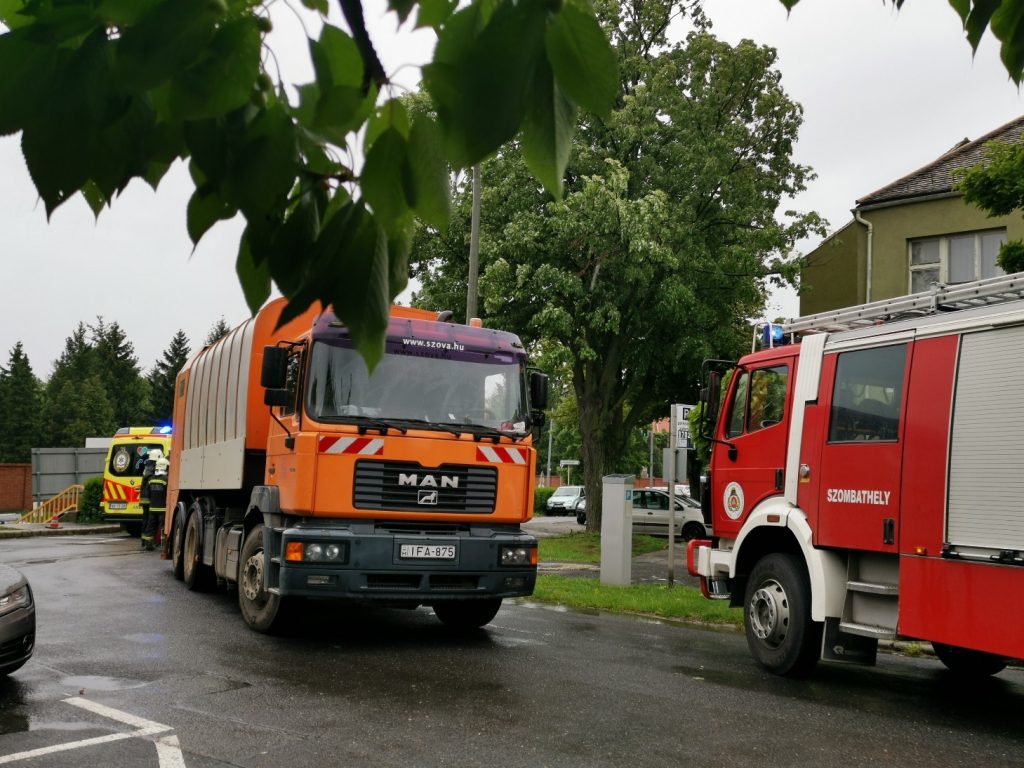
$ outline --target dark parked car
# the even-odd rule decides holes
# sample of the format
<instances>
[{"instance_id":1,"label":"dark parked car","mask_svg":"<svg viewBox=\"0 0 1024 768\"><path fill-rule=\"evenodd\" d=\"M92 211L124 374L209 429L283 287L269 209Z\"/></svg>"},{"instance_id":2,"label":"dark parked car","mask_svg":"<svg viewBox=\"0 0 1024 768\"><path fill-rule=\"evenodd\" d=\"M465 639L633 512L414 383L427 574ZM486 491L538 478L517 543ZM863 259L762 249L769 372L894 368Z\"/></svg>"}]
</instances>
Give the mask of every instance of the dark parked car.
<instances>
[{"instance_id":1,"label":"dark parked car","mask_svg":"<svg viewBox=\"0 0 1024 768\"><path fill-rule=\"evenodd\" d=\"M31 656L34 648L36 621L35 610L31 588L26 578L17 570L9 566L0 564L0 675L5 675L15 671L25 664Z\"/></svg>"}]
</instances>

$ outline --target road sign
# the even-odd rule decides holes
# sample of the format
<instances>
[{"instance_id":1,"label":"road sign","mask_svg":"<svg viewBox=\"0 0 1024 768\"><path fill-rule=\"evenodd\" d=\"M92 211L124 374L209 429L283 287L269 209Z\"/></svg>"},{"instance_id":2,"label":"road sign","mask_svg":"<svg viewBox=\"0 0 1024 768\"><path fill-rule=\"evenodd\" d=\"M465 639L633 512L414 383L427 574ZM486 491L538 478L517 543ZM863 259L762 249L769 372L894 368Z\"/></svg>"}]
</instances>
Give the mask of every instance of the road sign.
<instances>
[{"instance_id":1,"label":"road sign","mask_svg":"<svg viewBox=\"0 0 1024 768\"><path fill-rule=\"evenodd\" d=\"M688 417L695 406L686 404L676 404L671 407L671 448L692 449L694 448L690 433Z\"/></svg>"},{"instance_id":2,"label":"road sign","mask_svg":"<svg viewBox=\"0 0 1024 768\"><path fill-rule=\"evenodd\" d=\"M564 459L559 462L560 466L577 466L581 463L579 460L571 459Z\"/></svg>"}]
</instances>

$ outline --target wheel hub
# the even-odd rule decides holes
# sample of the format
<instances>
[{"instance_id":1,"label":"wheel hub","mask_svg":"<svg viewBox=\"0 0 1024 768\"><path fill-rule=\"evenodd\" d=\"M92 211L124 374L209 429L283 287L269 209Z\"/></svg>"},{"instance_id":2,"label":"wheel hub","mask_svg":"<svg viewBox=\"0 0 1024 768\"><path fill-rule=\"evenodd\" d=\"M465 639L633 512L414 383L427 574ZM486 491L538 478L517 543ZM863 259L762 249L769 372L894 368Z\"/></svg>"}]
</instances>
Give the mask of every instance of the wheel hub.
<instances>
[{"instance_id":1,"label":"wheel hub","mask_svg":"<svg viewBox=\"0 0 1024 768\"><path fill-rule=\"evenodd\" d=\"M250 601L256 601L261 594L263 582L263 559L262 552L258 552L251 555L245 563L242 574L241 583L242 590L246 598Z\"/></svg>"},{"instance_id":2,"label":"wheel hub","mask_svg":"<svg viewBox=\"0 0 1024 768\"><path fill-rule=\"evenodd\" d=\"M750 626L756 637L772 648L778 647L786 637L789 625L789 604L785 591L778 581L771 579L764 582L753 594L749 607Z\"/></svg>"}]
</instances>

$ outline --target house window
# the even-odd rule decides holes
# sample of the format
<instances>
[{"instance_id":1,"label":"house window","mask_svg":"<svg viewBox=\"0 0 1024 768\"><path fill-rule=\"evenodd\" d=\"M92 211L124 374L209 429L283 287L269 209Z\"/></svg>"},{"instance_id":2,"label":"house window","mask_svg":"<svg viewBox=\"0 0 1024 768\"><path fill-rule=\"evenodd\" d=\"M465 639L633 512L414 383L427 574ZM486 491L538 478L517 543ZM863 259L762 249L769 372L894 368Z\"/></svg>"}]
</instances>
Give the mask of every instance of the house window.
<instances>
[{"instance_id":1,"label":"house window","mask_svg":"<svg viewBox=\"0 0 1024 768\"><path fill-rule=\"evenodd\" d=\"M909 242L910 280L910 292L914 293L928 290L932 283L956 284L1005 274L996 264L996 257L1002 244L1007 240L1006 229L997 229L978 232L914 240Z\"/></svg>"}]
</instances>

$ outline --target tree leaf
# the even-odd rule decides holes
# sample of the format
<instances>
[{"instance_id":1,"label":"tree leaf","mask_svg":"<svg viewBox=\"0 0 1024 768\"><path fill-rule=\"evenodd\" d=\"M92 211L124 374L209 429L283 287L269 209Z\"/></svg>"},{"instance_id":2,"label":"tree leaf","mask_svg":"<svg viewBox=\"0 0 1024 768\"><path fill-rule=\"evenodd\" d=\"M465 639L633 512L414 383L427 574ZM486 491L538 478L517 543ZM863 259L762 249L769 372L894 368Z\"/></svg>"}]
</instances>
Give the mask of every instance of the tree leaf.
<instances>
[{"instance_id":1,"label":"tree leaf","mask_svg":"<svg viewBox=\"0 0 1024 768\"><path fill-rule=\"evenodd\" d=\"M443 141L437 122L425 115L415 118L410 132L408 146L408 158L412 193L409 203L418 216L427 223L439 229L447 224L450 212L450 192L449 169L444 160Z\"/></svg>"},{"instance_id":2,"label":"tree leaf","mask_svg":"<svg viewBox=\"0 0 1024 768\"><path fill-rule=\"evenodd\" d=\"M444 132L449 159L457 168L472 165L513 137L518 130L525 114L528 87L532 80L535 63L543 58L545 6L541 0L525 0L521 2L500 4L481 31L477 32L483 18L483 11L473 6L454 15L441 29L433 63L423 69L424 82L433 99Z\"/></svg>"},{"instance_id":3,"label":"tree leaf","mask_svg":"<svg viewBox=\"0 0 1024 768\"><path fill-rule=\"evenodd\" d=\"M522 144L524 158L529 169L556 199L561 198L563 176L568 163L575 124L575 106L562 94L559 84L555 82L550 68L545 63L538 65L535 75L534 86L523 127Z\"/></svg>"},{"instance_id":4,"label":"tree leaf","mask_svg":"<svg viewBox=\"0 0 1024 768\"><path fill-rule=\"evenodd\" d=\"M360 177L362 194L383 227L390 230L402 217L408 215L406 170L407 166L407 147L405 139L395 128L389 128L380 135L369 149Z\"/></svg>"},{"instance_id":5,"label":"tree leaf","mask_svg":"<svg viewBox=\"0 0 1024 768\"><path fill-rule=\"evenodd\" d=\"M216 24L222 17L227 6L208 0L164 0L139 20L137 24L124 30L117 44L117 70L119 81L129 88L150 88L158 85L187 67L196 60L214 35Z\"/></svg>"},{"instance_id":6,"label":"tree leaf","mask_svg":"<svg viewBox=\"0 0 1024 768\"><path fill-rule=\"evenodd\" d=\"M1017 2L1003 2L993 14L991 20L992 33L1001 41L1000 56L1011 77L1018 86L1021 84L1021 74L1024 67L1024 4Z\"/></svg>"},{"instance_id":7,"label":"tree leaf","mask_svg":"<svg viewBox=\"0 0 1024 768\"><path fill-rule=\"evenodd\" d=\"M965 22L965 28L968 38L973 50L976 52L981 39L993 15L1003 0L974 0L973 7Z\"/></svg>"},{"instance_id":8,"label":"tree leaf","mask_svg":"<svg viewBox=\"0 0 1024 768\"><path fill-rule=\"evenodd\" d=\"M220 116L247 103L252 96L260 70L261 34L254 16L247 16L220 27L197 63L174 77L171 81L168 97L168 109L174 121L205 119Z\"/></svg>"},{"instance_id":9,"label":"tree leaf","mask_svg":"<svg viewBox=\"0 0 1024 768\"><path fill-rule=\"evenodd\" d=\"M45 94L49 88L57 61L57 52L54 48L32 40L28 32L14 31L0 36L0 92L0 136L11 134L21 129L29 118L39 109Z\"/></svg>"},{"instance_id":10,"label":"tree leaf","mask_svg":"<svg viewBox=\"0 0 1024 768\"><path fill-rule=\"evenodd\" d=\"M266 263L256 264L253 258L248 239L248 229L241 237L238 255L236 262L236 270L248 307L254 315L266 301L270 294L271 285L269 267Z\"/></svg>"},{"instance_id":11,"label":"tree leaf","mask_svg":"<svg viewBox=\"0 0 1024 768\"><path fill-rule=\"evenodd\" d=\"M412 9L416 2L416 0L388 0L388 4L389 10L394 11L399 17L400 23L404 23L410 14Z\"/></svg>"},{"instance_id":12,"label":"tree leaf","mask_svg":"<svg viewBox=\"0 0 1024 768\"><path fill-rule=\"evenodd\" d=\"M27 4L26 0L0 0L0 23L3 23L9 29L13 31L32 23L32 16L19 13L24 9Z\"/></svg>"},{"instance_id":13,"label":"tree leaf","mask_svg":"<svg viewBox=\"0 0 1024 768\"><path fill-rule=\"evenodd\" d=\"M81 191L84 198L96 217L101 213L104 206L109 204L109 200L100 190L94 182L88 181L83 186Z\"/></svg>"},{"instance_id":14,"label":"tree leaf","mask_svg":"<svg viewBox=\"0 0 1024 768\"><path fill-rule=\"evenodd\" d=\"M274 104L259 113L248 127L232 157L224 183L225 198L245 213L248 220L264 216L276 208L283 207L287 195L293 186L299 169L297 143L294 124L279 104Z\"/></svg>"},{"instance_id":15,"label":"tree leaf","mask_svg":"<svg viewBox=\"0 0 1024 768\"><path fill-rule=\"evenodd\" d=\"M323 16L327 16L329 11L328 0L301 0L304 7L319 13Z\"/></svg>"},{"instance_id":16,"label":"tree leaf","mask_svg":"<svg viewBox=\"0 0 1024 768\"><path fill-rule=\"evenodd\" d=\"M376 87L371 87L369 95L364 94L360 87L344 85L330 87L320 93L316 106L314 118L308 127L338 146L346 146L348 142L348 134L363 124L371 114L376 95Z\"/></svg>"},{"instance_id":17,"label":"tree leaf","mask_svg":"<svg viewBox=\"0 0 1024 768\"><path fill-rule=\"evenodd\" d=\"M430 27L436 28L443 24L451 15L457 5L457 1L449 0L420 0L415 29Z\"/></svg>"},{"instance_id":18,"label":"tree leaf","mask_svg":"<svg viewBox=\"0 0 1024 768\"><path fill-rule=\"evenodd\" d=\"M564 3L560 12L549 21L545 35L546 51L560 88L580 106L603 117L608 117L620 88L617 60L605 34L593 14L572 3Z\"/></svg>"},{"instance_id":19,"label":"tree leaf","mask_svg":"<svg viewBox=\"0 0 1024 768\"><path fill-rule=\"evenodd\" d=\"M131 26L139 22L141 18L151 11L161 0L102 0L96 11L97 16L109 25L121 28Z\"/></svg>"},{"instance_id":20,"label":"tree leaf","mask_svg":"<svg viewBox=\"0 0 1024 768\"><path fill-rule=\"evenodd\" d=\"M364 68L363 61L356 44L349 35L331 24L324 24L319 41L309 41L316 79L323 92L334 86L362 87Z\"/></svg>"},{"instance_id":21,"label":"tree leaf","mask_svg":"<svg viewBox=\"0 0 1024 768\"><path fill-rule=\"evenodd\" d=\"M391 128L397 130L403 138L408 138L410 129L410 120L405 105L398 99L390 99L375 110L369 119L364 137L364 147L367 151L382 133Z\"/></svg>"},{"instance_id":22,"label":"tree leaf","mask_svg":"<svg viewBox=\"0 0 1024 768\"><path fill-rule=\"evenodd\" d=\"M223 200L214 190L206 189L197 189L191 197L187 206L187 227L188 233L194 245L197 245L205 233L218 221L231 218L238 212Z\"/></svg>"},{"instance_id":23,"label":"tree leaf","mask_svg":"<svg viewBox=\"0 0 1024 768\"><path fill-rule=\"evenodd\" d=\"M971 0L949 0L950 4L958 14L965 24L970 11Z\"/></svg>"}]
</instances>

